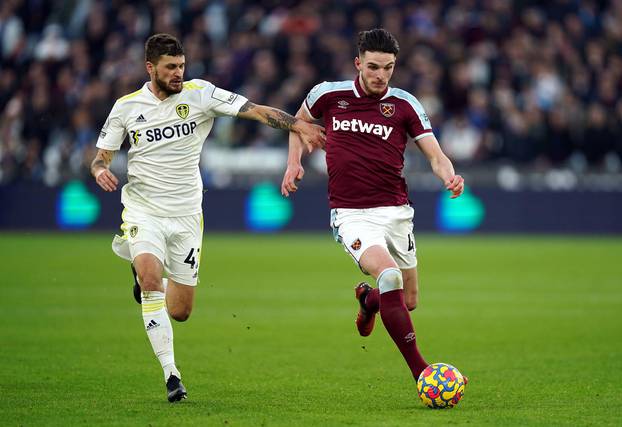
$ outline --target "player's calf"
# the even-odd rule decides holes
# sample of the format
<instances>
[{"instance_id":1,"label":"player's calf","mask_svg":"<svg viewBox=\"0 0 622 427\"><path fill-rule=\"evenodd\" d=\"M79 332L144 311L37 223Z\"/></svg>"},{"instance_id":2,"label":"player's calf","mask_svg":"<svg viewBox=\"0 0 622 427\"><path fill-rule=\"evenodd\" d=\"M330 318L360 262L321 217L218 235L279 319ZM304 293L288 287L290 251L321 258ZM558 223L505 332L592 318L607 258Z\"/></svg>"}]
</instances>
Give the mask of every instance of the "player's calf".
<instances>
[{"instance_id":1,"label":"player's calf","mask_svg":"<svg viewBox=\"0 0 622 427\"><path fill-rule=\"evenodd\" d=\"M172 318L180 322L184 322L190 317L193 307L195 288L194 286L190 285L181 284L173 279L169 278L167 286L166 295L167 311Z\"/></svg>"}]
</instances>

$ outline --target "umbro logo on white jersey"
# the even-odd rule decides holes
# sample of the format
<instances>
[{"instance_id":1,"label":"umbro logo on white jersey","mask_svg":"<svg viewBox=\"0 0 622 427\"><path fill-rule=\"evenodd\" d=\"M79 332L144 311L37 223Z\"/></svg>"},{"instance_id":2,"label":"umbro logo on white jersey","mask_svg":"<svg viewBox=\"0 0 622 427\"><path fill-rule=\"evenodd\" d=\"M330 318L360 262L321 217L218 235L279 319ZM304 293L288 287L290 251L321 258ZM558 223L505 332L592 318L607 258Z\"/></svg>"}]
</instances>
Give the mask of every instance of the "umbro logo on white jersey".
<instances>
[{"instance_id":1,"label":"umbro logo on white jersey","mask_svg":"<svg viewBox=\"0 0 622 427\"><path fill-rule=\"evenodd\" d=\"M142 123L146 122L146 120L144 116L142 115L144 114L141 114L137 117L136 122L137 123Z\"/></svg>"}]
</instances>

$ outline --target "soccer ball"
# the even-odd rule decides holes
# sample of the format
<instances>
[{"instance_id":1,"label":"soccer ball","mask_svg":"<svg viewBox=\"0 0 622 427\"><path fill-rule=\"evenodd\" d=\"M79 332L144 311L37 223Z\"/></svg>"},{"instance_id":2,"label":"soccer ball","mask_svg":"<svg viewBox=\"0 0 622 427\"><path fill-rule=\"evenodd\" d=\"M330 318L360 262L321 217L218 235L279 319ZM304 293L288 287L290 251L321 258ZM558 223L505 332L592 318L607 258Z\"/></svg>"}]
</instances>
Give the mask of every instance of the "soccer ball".
<instances>
[{"instance_id":1,"label":"soccer ball","mask_svg":"<svg viewBox=\"0 0 622 427\"><path fill-rule=\"evenodd\" d=\"M462 375L456 368L451 365L443 363L435 363L426 367L420 375L417 382L418 395L424 404L431 408L437 409L450 408L458 404L464 393L464 379Z\"/></svg>"}]
</instances>

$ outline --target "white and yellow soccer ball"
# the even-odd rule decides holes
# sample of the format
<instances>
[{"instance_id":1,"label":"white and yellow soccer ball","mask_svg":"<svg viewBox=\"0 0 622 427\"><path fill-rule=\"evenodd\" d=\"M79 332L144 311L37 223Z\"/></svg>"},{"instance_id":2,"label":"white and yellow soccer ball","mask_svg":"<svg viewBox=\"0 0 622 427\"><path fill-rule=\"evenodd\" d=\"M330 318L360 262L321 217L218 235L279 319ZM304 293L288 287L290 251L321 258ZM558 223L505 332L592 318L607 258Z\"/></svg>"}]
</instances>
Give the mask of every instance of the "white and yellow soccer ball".
<instances>
[{"instance_id":1,"label":"white and yellow soccer ball","mask_svg":"<svg viewBox=\"0 0 622 427\"><path fill-rule=\"evenodd\" d=\"M450 408L458 404L464 394L465 382L463 376L454 366L443 363L435 363L426 367L419 377L417 383L417 388L419 397L426 406L436 409Z\"/></svg>"}]
</instances>

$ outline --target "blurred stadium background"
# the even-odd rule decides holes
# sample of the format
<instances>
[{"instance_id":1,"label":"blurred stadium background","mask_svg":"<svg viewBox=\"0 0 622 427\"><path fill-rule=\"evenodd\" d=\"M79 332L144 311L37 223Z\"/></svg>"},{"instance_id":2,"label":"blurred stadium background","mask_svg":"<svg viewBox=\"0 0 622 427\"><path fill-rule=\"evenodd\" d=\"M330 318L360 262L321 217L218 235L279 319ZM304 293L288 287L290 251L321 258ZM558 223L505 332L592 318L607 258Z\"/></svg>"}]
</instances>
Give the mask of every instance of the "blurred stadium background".
<instances>
[{"instance_id":1,"label":"blurred stadium background","mask_svg":"<svg viewBox=\"0 0 622 427\"><path fill-rule=\"evenodd\" d=\"M119 194L105 195L94 186L87 168L94 156L96 136L116 98L138 89L147 78L143 63L143 41L154 32L171 32L183 41L187 54L186 78L204 78L221 87L243 94L255 102L271 104L294 114L309 89L320 80L353 79L356 33L380 25L395 33L402 47L392 85L413 92L426 108L442 146L471 188L462 201L449 205L439 194L440 186L414 144L408 152L406 173L417 210L418 230L535 232L622 232L622 50L622 2L557 0L548 2L491 0L423 1L289 1L189 0L183 1L5 0L0 7L0 176L0 229L110 229L118 226ZM303 188L291 201L279 198L277 189L286 160L286 134L242 120L219 118L205 146L201 165L206 191L207 230L303 230L327 228L328 214L322 153L308 157ZM117 175L125 177L126 157L122 151L112 166Z\"/></svg>"}]
</instances>

